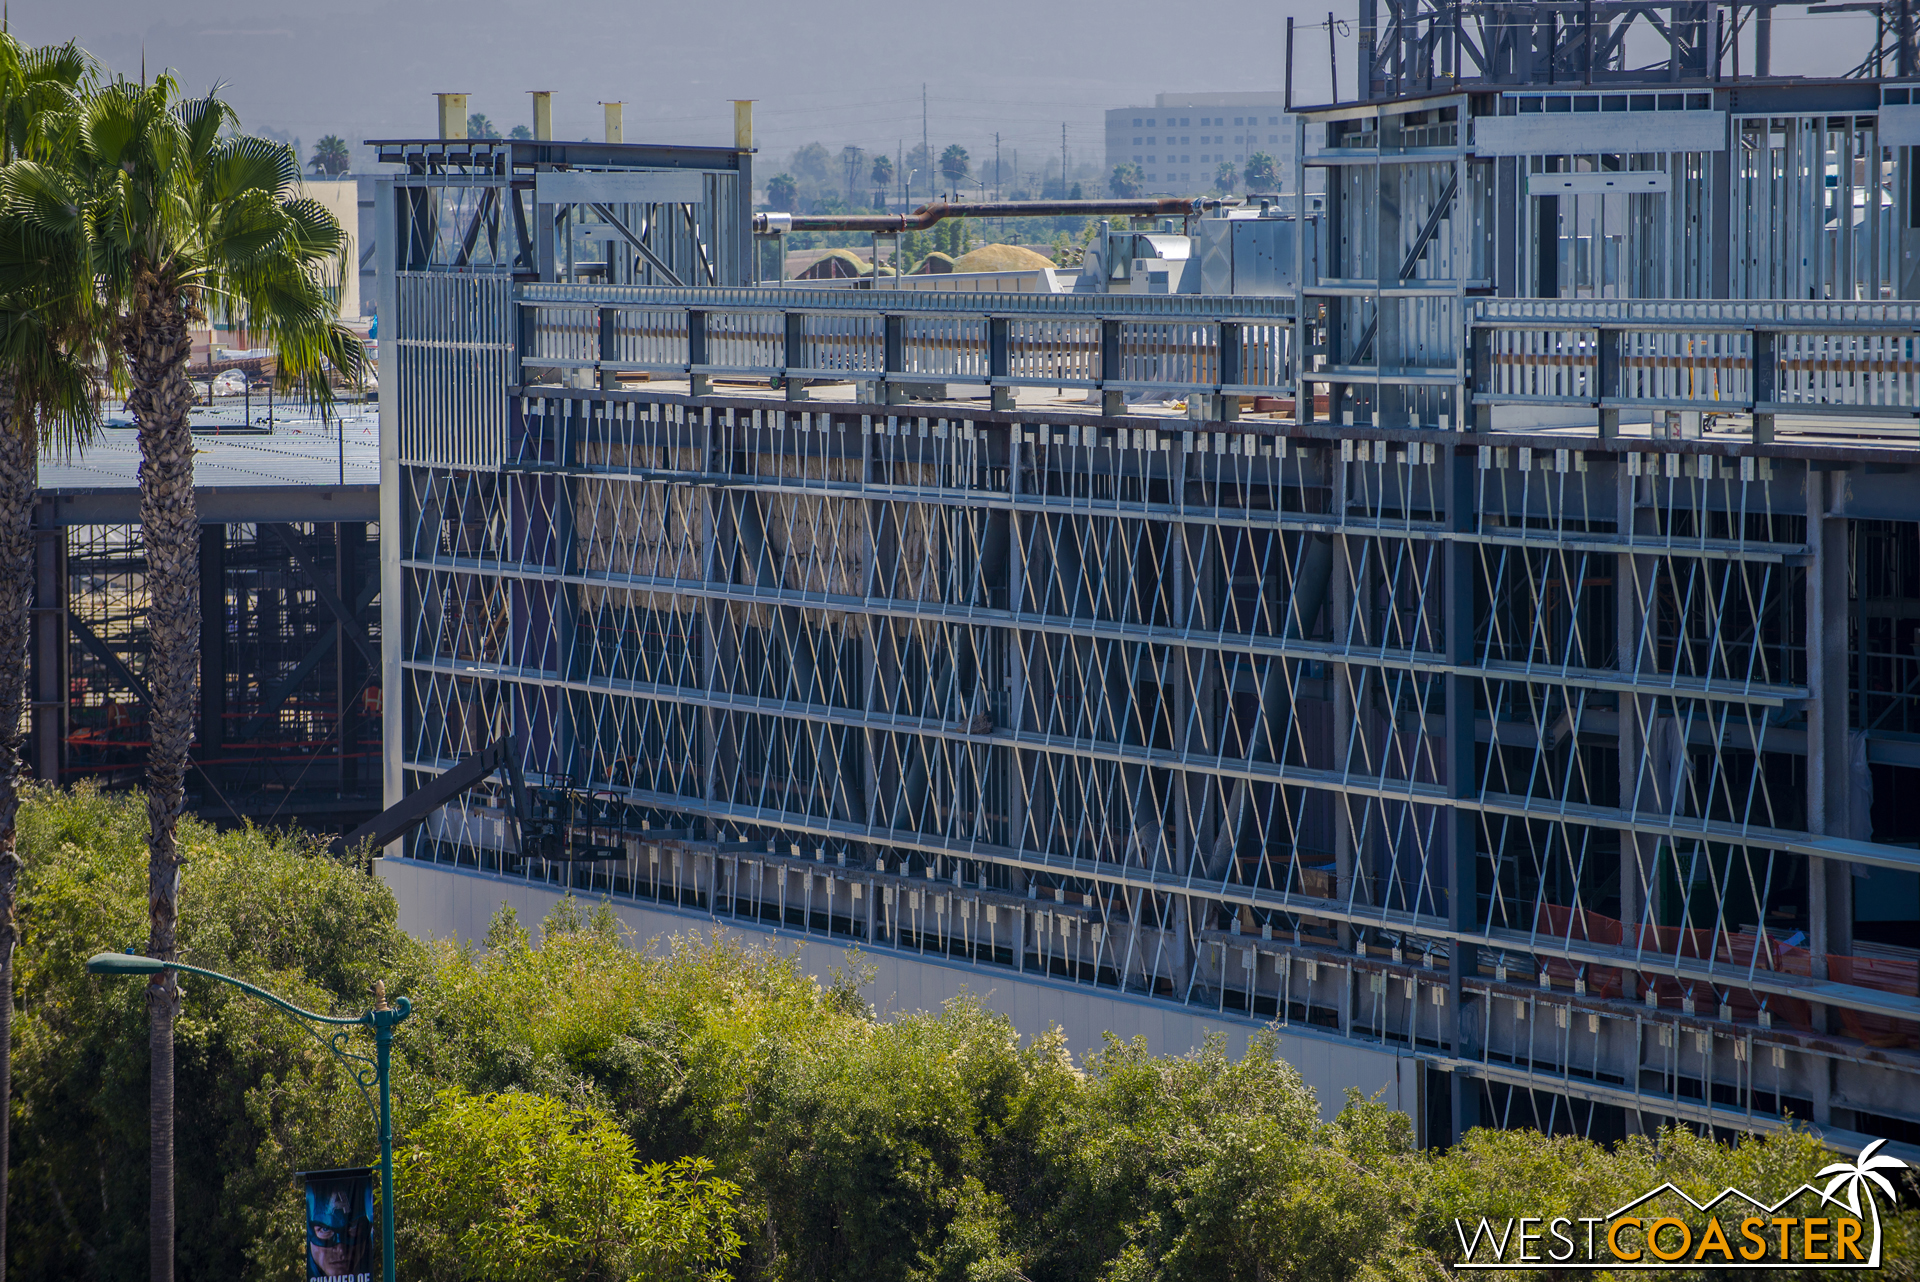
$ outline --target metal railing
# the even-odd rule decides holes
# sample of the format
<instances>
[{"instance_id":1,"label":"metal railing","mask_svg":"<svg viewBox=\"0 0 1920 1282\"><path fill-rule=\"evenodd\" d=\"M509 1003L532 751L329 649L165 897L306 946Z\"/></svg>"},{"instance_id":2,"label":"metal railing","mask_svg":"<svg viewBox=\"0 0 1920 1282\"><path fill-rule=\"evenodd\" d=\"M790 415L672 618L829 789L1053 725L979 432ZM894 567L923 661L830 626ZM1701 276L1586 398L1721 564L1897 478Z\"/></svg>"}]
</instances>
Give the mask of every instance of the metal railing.
<instances>
[{"instance_id":1,"label":"metal railing","mask_svg":"<svg viewBox=\"0 0 1920 1282\"><path fill-rule=\"evenodd\" d=\"M1478 404L1586 404L1598 409L1675 409L1819 418L1920 417L1920 303L1797 302L1789 301L1534 300L1478 299L1473 309L1473 397Z\"/></svg>"},{"instance_id":2,"label":"metal railing","mask_svg":"<svg viewBox=\"0 0 1920 1282\"><path fill-rule=\"evenodd\" d=\"M889 387L955 382L999 389L1044 386L1151 395L1292 394L1296 366L1291 298L1218 298L1189 295L959 295L886 290L682 289L525 284L516 287L522 366L617 375L626 371L684 376L709 386L712 379L854 380Z\"/></svg>"}]
</instances>

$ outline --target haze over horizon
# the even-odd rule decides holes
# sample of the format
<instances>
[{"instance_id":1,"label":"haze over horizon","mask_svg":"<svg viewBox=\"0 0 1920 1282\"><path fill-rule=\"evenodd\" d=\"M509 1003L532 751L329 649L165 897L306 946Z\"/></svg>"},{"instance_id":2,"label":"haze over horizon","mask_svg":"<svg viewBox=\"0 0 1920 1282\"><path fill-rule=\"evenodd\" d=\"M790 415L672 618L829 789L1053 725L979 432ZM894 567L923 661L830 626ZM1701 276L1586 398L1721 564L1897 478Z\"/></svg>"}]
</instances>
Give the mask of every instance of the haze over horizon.
<instances>
[{"instance_id":1,"label":"haze over horizon","mask_svg":"<svg viewBox=\"0 0 1920 1282\"><path fill-rule=\"evenodd\" d=\"M628 140L723 145L732 139L730 98L753 97L763 168L811 141L889 151L920 139L922 83L934 150L956 140L989 163L994 132L1029 170L1041 155L1058 165L1063 122L1075 164L1101 158L1105 109L1149 102L1159 93L1277 90L1283 85L1285 18L1319 25L1296 33L1296 101L1326 100L1326 8L1249 0L1206 0L1180 8L981 0L963 10L830 0L805 7L751 0L664 7L642 18L631 5L585 0L564 10L517 0L419 0L402 6L368 0L197 0L166 7L139 0L24 0L9 12L14 34L34 44L74 39L113 71L133 76L172 68L191 92L222 81L246 128L302 141L304 162L319 136L335 132L354 145L356 168L365 164L364 139L429 136L434 130L434 91L460 91L503 132L530 119L527 90L554 89L555 132L566 138L601 137L601 100L625 100ZM1814 16L1788 12L1776 19L1775 72L1838 75L1859 61L1872 39L1872 18L1864 14ZM1342 93L1356 82L1351 34L1338 39ZM1334 12L1351 29L1352 5Z\"/></svg>"}]
</instances>

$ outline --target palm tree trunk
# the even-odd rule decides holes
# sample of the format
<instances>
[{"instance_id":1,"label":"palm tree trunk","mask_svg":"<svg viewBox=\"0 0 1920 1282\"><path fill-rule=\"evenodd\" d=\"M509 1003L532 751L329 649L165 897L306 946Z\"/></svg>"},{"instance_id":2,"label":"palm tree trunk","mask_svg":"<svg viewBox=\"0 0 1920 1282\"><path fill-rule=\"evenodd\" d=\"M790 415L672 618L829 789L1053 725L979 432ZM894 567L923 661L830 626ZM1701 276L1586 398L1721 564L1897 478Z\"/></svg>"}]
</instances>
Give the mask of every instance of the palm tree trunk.
<instances>
[{"instance_id":1,"label":"palm tree trunk","mask_svg":"<svg viewBox=\"0 0 1920 1282\"><path fill-rule=\"evenodd\" d=\"M193 394L185 372L190 353L186 298L169 275L140 270L122 341L131 377L129 405L136 422L141 453L141 523L147 566L149 649L146 674L151 694L147 803L149 823L149 956L166 961L178 960L176 932L180 865L175 826L184 803L184 781L194 729L199 659L198 526L193 480L193 445L188 416ZM153 1282L171 1282L173 1275L174 1213L174 1025L179 1006L178 976L169 970L150 985L150 1276Z\"/></svg>"},{"instance_id":2,"label":"palm tree trunk","mask_svg":"<svg viewBox=\"0 0 1920 1282\"><path fill-rule=\"evenodd\" d=\"M36 437L30 424L13 425L14 395L10 380L0 380L0 1282L5 1279L10 1121L10 1081L13 957L18 936L15 908L20 864L16 848L18 788L26 707L29 606L34 571L31 517L37 485Z\"/></svg>"}]
</instances>

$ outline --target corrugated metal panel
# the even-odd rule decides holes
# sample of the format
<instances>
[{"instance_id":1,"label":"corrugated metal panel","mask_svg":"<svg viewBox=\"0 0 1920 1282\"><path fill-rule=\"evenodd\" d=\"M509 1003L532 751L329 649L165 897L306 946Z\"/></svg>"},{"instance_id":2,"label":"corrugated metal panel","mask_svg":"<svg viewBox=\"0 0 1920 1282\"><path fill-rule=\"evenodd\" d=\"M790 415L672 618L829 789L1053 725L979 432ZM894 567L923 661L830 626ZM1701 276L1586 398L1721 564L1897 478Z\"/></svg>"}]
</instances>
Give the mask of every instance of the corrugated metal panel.
<instances>
[{"instance_id":1,"label":"corrugated metal panel","mask_svg":"<svg viewBox=\"0 0 1920 1282\"><path fill-rule=\"evenodd\" d=\"M505 388L511 382L514 351L510 278L502 275L460 275L441 273L398 273L399 323L395 340L397 367L398 450L401 463L495 470L505 455L507 411Z\"/></svg>"}]
</instances>

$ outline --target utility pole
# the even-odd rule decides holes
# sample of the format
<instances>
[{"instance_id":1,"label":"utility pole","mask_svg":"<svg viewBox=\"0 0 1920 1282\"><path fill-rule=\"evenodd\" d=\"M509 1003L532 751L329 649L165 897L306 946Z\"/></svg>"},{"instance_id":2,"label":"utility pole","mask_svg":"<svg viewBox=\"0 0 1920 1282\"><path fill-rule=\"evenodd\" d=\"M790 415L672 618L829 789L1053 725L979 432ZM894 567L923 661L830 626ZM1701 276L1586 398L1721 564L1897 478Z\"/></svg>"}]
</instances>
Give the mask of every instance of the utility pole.
<instances>
[{"instance_id":1,"label":"utility pole","mask_svg":"<svg viewBox=\"0 0 1920 1282\"><path fill-rule=\"evenodd\" d=\"M925 158L924 162L929 169L930 177L930 200L931 198L931 176L934 171L928 138L927 91L927 84L923 81L923 154Z\"/></svg>"},{"instance_id":2,"label":"utility pole","mask_svg":"<svg viewBox=\"0 0 1920 1282\"><path fill-rule=\"evenodd\" d=\"M904 165L904 149L903 140L897 140L896 176L901 185L902 195L902 211L906 212L910 207L910 192L906 191L907 171Z\"/></svg>"},{"instance_id":3,"label":"utility pole","mask_svg":"<svg viewBox=\"0 0 1920 1282\"><path fill-rule=\"evenodd\" d=\"M995 139L995 157L994 178L995 200L1001 200L1000 141L1000 134L996 130Z\"/></svg>"},{"instance_id":4,"label":"utility pole","mask_svg":"<svg viewBox=\"0 0 1920 1282\"><path fill-rule=\"evenodd\" d=\"M1069 190L1068 185L1068 160L1067 137L1067 124L1063 121L1062 128L1062 188L1061 199L1067 199Z\"/></svg>"}]
</instances>

